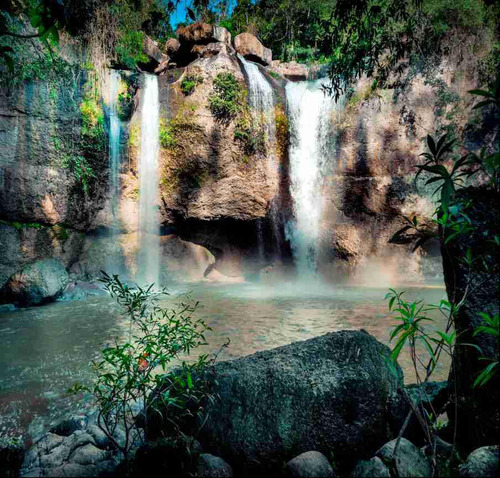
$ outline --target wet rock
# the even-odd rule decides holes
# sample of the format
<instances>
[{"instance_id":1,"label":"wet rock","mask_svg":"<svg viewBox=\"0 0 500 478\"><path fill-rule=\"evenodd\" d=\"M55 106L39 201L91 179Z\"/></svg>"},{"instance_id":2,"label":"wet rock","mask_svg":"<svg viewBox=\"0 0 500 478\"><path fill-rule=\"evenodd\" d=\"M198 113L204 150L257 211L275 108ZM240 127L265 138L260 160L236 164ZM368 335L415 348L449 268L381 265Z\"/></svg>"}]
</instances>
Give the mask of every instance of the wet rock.
<instances>
[{"instance_id":1,"label":"wet rock","mask_svg":"<svg viewBox=\"0 0 500 478\"><path fill-rule=\"evenodd\" d=\"M166 279L176 278L178 280L198 280L202 279L207 268L215 263L215 258L209 250L202 246L182 239L176 235L168 235L160 237L160 248L165 268Z\"/></svg>"},{"instance_id":2,"label":"wet rock","mask_svg":"<svg viewBox=\"0 0 500 478\"><path fill-rule=\"evenodd\" d=\"M109 443L109 439L106 435L98 426L94 425L90 425L87 430L87 433L91 435L94 439L96 446L97 446L102 449L106 449L108 447Z\"/></svg>"},{"instance_id":3,"label":"wet rock","mask_svg":"<svg viewBox=\"0 0 500 478\"><path fill-rule=\"evenodd\" d=\"M466 463L459 467L459 473L460 477L465 478L479 477L483 478L490 477L494 477L498 476L500 471L499 460L500 457L499 446L486 446L474 450L467 458Z\"/></svg>"},{"instance_id":4,"label":"wet rock","mask_svg":"<svg viewBox=\"0 0 500 478\"><path fill-rule=\"evenodd\" d=\"M210 454L201 454L198 459L197 463L196 472L196 476L199 477L207 478L211 477L216 478L229 478L233 477L233 472L231 466L225 461L221 458Z\"/></svg>"},{"instance_id":5,"label":"wet rock","mask_svg":"<svg viewBox=\"0 0 500 478\"><path fill-rule=\"evenodd\" d=\"M62 293L68 282L68 275L66 270L59 260L55 259L43 259L27 265L9 279L2 289L4 297L22 306L27 306L38 305L55 300Z\"/></svg>"},{"instance_id":6,"label":"wet rock","mask_svg":"<svg viewBox=\"0 0 500 478\"><path fill-rule=\"evenodd\" d=\"M90 443L84 445L77 448L76 449L69 458L71 462L81 465L93 465L101 461L105 461L108 457L108 453L98 448Z\"/></svg>"},{"instance_id":7,"label":"wet rock","mask_svg":"<svg viewBox=\"0 0 500 478\"><path fill-rule=\"evenodd\" d=\"M352 478L390 478L391 476L389 469L382 461L379 457L375 457L371 459L359 461L356 465L351 474Z\"/></svg>"},{"instance_id":8,"label":"wet rock","mask_svg":"<svg viewBox=\"0 0 500 478\"><path fill-rule=\"evenodd\" d=\"M1 305L0 306L0 313L12 312L16 310L16 306L13 304L3 304Z\"/></svg>"},{"instance_id":9,"label":"wet rock","mask_svg":"<svg viewBox=\"0 0 500 478\"><path fill-rule=\"evenodd\" d=\"M333 477L334 473L333 469L325 456L321 453L314 451L310 451L301 454L288 462L285 467L287 476L294 477L315 477L320 478Z\"/></svg>"},{"instance_id":10,"label":"wet rock","mask_svg":"<svg viewBox=\"0 0 500 478\"><path fill-rule=\"evenodd\" d=\"M241 33L235 37L234 44L236 51L247 59L260 63L266 66L272 64L272 51L262 45L262 43L253 35L249 33Z\"/></svg>"},{"instance_id":11,"label":"wet rock","mask_svg":"<svg viewBox=\"0 0 500 478\"><path fill-rule=\"evenodd\" d=\"M413 443L402 437L395 456L393 457L394 450L397 440L397 438L387 443L377 451L376 456L386 463L390 463L394 462L394 466L399 476L410 477L427 477L432 476L432 466L429 459L424 456Z\"/></svg>"},{"instance_id":12,"label":"wet rock","mask_svg":"<svg viewBox=\"0 0 500 478\"><path fill-rule=\"evenodd\" d=\"M276 60L272 61L271 70L283 76L287 79L293 81L304 81L309 79L309 68L307 65L298 63L294 61L288 62L283 62Z\"/></svg>"},{"instance_id":13,"label":"wet rock","mask_svg":"<svg viewBox=\"0 0 500 478\"><path fill-rule=\"evenodd\" d=\"M87 417L80 415L74 415L64 420L54 427L51 431L51 433L61 436L65 437L69 436L78 430L82 430L86 429L87 425Z\"/></svg>"},{"instance_id":14,"label":"wet rock","mask_svg":"<svg viewBox=\"0 0 500 478\"><path fill-rule=\"evenodd\" d=\"M388 439L388 418L386 412L389 399L401 384L391 373L384 358L390 351L365 331L341 331L219 364L215 368L215 378L213 393L221 399L205 406L209 418L200 433L200 442L212 453L226 457L241 474L252 474L257 469L273 472L281 468L281 464L299 451L316 450L327 455L332 450L334 455L349 460L374 451Z\"/></svg>"},{"instance_id":15,"label":"wet rock","mask_svg":"<svg viewBox=\"0 0 500 478\"><path fill-rule=\"evenodd\" d=\"M64 436L49 432L39 440L26 452L19 476L96 476L102 474L108 476L113 475L121 462L118 451L105 450L109 443L93 422L93 416L71 416L52 429L65 435Z\"/></svg>"}]
</instances>

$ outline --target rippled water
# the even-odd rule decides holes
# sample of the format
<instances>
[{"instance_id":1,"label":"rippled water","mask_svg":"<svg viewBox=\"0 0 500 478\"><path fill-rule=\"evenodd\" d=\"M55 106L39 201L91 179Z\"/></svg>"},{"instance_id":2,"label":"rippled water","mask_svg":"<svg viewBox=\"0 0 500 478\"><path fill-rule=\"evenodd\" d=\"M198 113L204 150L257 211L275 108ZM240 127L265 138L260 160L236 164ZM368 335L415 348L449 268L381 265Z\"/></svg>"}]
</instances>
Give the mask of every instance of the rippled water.
<instances>
[{"instance_id":1,"label":"rippled water","mask_svg":"<svg viewBox=\"0 0 500 478\"><path fill-rule=\"evenodd\" d=\"M81 397L71 397L64 392L76 382L88 382L91 377L90 361L99 356L99 351L106 343L124 335L126 322L118 307L106 296L79 302L62 302L0 314L0 435L36 437L71 411L81 411L91 405ZM222 359L229 359L343 329L364 329L387 344L391 326L394 322L387 313L387 304L383 299L387 289L338 286L327 287L281 284L275 287L268 285L246 283L226 285L206 284L186 285L171 291L173 295L188 292L200 303L196 314L206 319L213 330L206 335L210 344L204 351L214 351L229 337L232 344L220 354ZM443 287L405 287L409 299L421 298L428 302L437 302L446 295ZM409 357L404 354L400 360L407 383L415 380ZM437 380L446 379L449 363L443 363L433 377Z\"/></svg>"}]
</instances>

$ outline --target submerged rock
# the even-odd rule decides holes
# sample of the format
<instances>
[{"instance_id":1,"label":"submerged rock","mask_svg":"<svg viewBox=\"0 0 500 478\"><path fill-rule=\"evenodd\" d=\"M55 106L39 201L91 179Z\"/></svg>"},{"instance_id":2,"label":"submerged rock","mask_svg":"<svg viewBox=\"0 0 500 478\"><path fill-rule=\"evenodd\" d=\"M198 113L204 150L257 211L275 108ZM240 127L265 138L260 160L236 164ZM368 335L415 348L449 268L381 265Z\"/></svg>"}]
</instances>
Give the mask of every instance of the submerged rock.
<instances>
[{"instance_id":1,"label":"submerged rock","mask_svg":"<svg viewBox=\"0 0 500 478\"><path fill-rule=\"evenodd\" d=\"M260 63L266 66L270 65L272 62L272 52L269 48L264 47L257 37L249 33L241 33L235 37L234 42L236 51L247 59Z\"/></svg>"},{"instance_id":2,"label":"submerged rock","mask_svg":"<svg viewBox=\"0 0 500 478\"><path fill-rule=\"evenodd\" d=\"M68 283L68 274L65 268L58 259L43 259L27 265L9 279L2 289L3 295L9 301L15 302L22 306L27 306L38 305L55 300L60 296Z\"/></svg>"},{"instance_id":3,"label":"submerged rock","mask_svg":"<svg viewBox=\"0 0 500 478\"><path fill-rule=\"evenodd\" d=\"M310 451L301 454L288 462L285 467L287 475L291 477L297 477L304 478L308 477L325 478L329 478L334 476L334 471L327 459L323 454L315 451Z\"/></svg>"},{"instance_id":4,"label":"submerged rock","mask_svg":"<svg viewBox=\"0 0 500 478\"><path fill-rule=\"evenodd\" d=\"M402 384L401 375L398 379L391 373L384 358L390 350L364 331L341 331L219 364L215 368L213 391L220 399L206 405L208 420L200 432L200 441L207 450L227 458L240 473L249 475L260 469L270 472L279 470L285 460L312 449L328 455L331 451L348 463L361 456L369 456L389 438L387 408L390 398Z\"/></svg>"},{"instance_id":5,"label":"submerged rock","mask_svg":"<svg viewBox=\"0 0 500 478\"><path fill-rule=\"evenodd\" d=\"M478 477L494 477L499 475L500 468L499 463L500 452L499 451L499 446L487 446L474 450L468 457L464 465L459 467L459 474L461 478Z\"/></svg>"}]
</instances>

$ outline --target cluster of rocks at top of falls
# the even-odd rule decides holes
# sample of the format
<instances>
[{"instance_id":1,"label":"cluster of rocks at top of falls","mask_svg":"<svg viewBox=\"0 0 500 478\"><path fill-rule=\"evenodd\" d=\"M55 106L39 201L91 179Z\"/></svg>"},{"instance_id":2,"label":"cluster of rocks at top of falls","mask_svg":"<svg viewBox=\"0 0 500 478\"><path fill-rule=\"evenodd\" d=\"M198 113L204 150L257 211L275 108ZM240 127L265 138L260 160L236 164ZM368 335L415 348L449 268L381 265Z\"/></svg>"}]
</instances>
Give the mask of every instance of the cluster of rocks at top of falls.
<instances>
[{"instance_id":1,"label":"cluster of rocks at top of falls","mask_svg":"<svg viewBox=\"0 0 500 478\"><path fill-rule=\"evenodd\" d=\"M269 67L276 73L295 81L315 78L319 72L319 67L301 64L294 61L284 62L272 59L272 51L264 46L255 35L246 32L238 34L232 42L231 34L223 27L201 22L196 22L190 25L178 28L176 32L177 38L168 39L163 50L154 41L146 36L143 47L144 51L150 59L150 63L142 66L158 74L164 74L167 70L181 66L185 66L199 58L209 58L222 53L228 54L236 52L247 59Z\"/></svg>"},{"instance_id":2,"label":"cluster of rocks at top of falls","mask_svg":"<svg viewBox=\"0 0 500 478\"><path fill-rule=\"evenodd\" d=\"M422 387L402 387L402 371L397 366L396 373L388 364L389 349L364 331L342 331L230 361L218 363L207 373L215 399L205 404L204 415L195 423L187 422L182 434L174 438L162 434L167 427L158 416L149 421L147 434L137 441L128 471L138 475L168 473L172 476L230 477L263 474L267 476L328 477L349 474L354 477L376 476L381 477L401 476L420 477L432 476L433 466L426 449L422 448L424 435L418 421L411 421L393 456L399 430L411 406L425 406L428 411L441 409L447 400L445 384L429 383ZM110 440L96 424L96 413L85 416L71 416L38 439L28 451L13 447L1 449L5 461L22 476L118 476L124 472L122 459ZM460 468L460 476L494 476L498 471L498 447L490 446L474 451ZM445 432L435 439L439 460L453 460L453 447L446 442L447 436ZM125 439L124 431L117 427L112 438L119 442Z\"/></svg>"}]
</instances>

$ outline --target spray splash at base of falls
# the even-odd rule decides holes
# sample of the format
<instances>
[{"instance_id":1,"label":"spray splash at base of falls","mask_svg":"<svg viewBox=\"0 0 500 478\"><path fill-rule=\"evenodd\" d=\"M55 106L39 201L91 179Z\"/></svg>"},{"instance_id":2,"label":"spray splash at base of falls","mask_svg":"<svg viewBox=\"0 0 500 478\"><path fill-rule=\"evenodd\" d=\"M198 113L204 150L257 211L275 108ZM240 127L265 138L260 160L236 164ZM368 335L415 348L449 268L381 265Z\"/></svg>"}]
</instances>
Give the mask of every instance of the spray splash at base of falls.
<instances>
[{"instance_id":1,"label":"spray splash at base of falls","mask_svg":"<svg viewBox=\"0 0 500 478\"><path fill-rule=\"evenodd\" d=\"M321 87L322 79L314 82L287 83L286 90L288 109L292 130L290 150L290 190L293 201L295 220L287 224L286 231L287 237L290 241L298 275L302 278L310 278L315 276L318 259L318 247L320 240L320 224L322 212L322 179L328 163L327 158L328 153L327 142L332 109L336 106L332 98L326 95Z\"/></svg>"},{"instance_id":2,"label":"spray splash at base of falls","mask_svg":"<svg viewBox=\"0 0 500 478\"><path fill-rule=\"evenodd\" d=\"M252 115L252 119L255 125L264 129L267 147L266 156L267 160L266 165L266 179L270 189L278 180L278 167L276 149L276 125L274 113L274 93L272 87L260 69L258 65L250 61L245 60L241 55L237 55L248 77L248 100ZM270 206L270 217L273 239L273 245L272 258L275 259L281 257L281 244L283 239L279 227L277 204L273 201ZM264 262L265 249L262 220L258 220L257 224L258 250L260 258Z\"/></svg>"},{"instance_id":3,"label":"spray splash at base of falls","mask_svg":"<svg viewBox=\"0 0 500 478\"><path fill-rule=\"evenodd\" d=\"M160 268L160 243L159 236L160 228L158 171L159 143L159 99L158 78L153 75L145 75L141 111L141 142L139 168L139 250L137 280L142 284L158 283Z\"/></svg>"}]
</instances>

